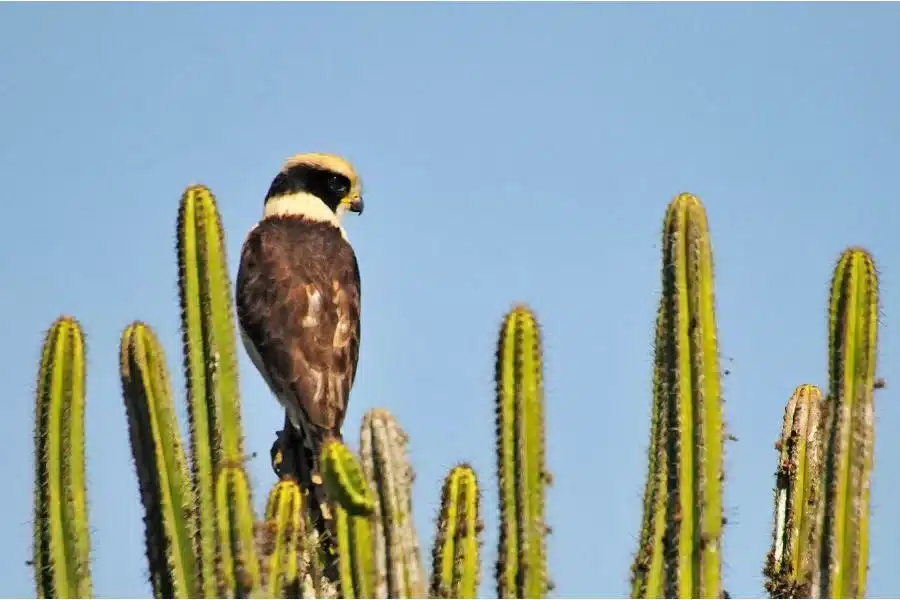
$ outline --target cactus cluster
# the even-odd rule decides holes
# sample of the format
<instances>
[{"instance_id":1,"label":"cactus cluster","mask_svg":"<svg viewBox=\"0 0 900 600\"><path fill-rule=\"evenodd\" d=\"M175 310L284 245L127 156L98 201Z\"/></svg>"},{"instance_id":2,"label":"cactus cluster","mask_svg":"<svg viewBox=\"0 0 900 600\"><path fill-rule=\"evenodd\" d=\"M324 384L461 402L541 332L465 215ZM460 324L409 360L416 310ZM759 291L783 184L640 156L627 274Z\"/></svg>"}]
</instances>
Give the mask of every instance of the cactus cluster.
<instances>
[{"instance_id":1,"label":"cactus cluster","mask_svg":"<svg viewBox=\"0 0 900 600\"><path fill-rule=\"evenodd\" d=\"M475 471L466 464L451 469L444 487L430 581L423 565L412 505L413 472L405 433L387 409L373 409L363 417L358 458L342 441L332 440L322 448L321 468L335 522L336 539L325 542L312 524L309 500L289 473L271 488L262 520L254 512L243 444L232 298L221 221L214 196L205 186L190 186L181 197L176 229L178 277L188 420L187 445L182 437L165 352L151 326L138 320L125 328L120 341L119 368L138 489L144 510L145 547L151 591L156 598L280 597L366 598L475 597L480 580L481 515L479 486ZM88 597L92 595L85 455L85 343L80 325L71 317L61 317L48 332L39 369L35 423L35 512L34 569L38 597ZM500 498L502 528L511 532L500 545L511 558L499 561L498 572L513 578L497 585L508 598L547 590L543 516L545 487L540 339L534 314L519 306L503 322L497 368L499 468L506 487Z\"/></svg>"},{"instance_id":2,"label":"cactus cluster","mask_svg":"<svg viewBox=\"0 0 900 600\"><path fill-rule=\"evenodd\" d=\"M468 462L455 465L444 479L429 573L423 564L412 504L414 477L406 433L387 409L374 409L363 415L357 455L343 441L331 439L322 447L321 471L334 524L332 541L313 526L311 500L289 473L270 489L264 515L257 519L246 469L231 292L221 221L213 194L203 186L190 186L182 196L177 221L177 259L188 420L187 443L182 438L165 353L151 326L139 321L126 326L121 337L119 367L138 488L145 513L145 546L151 590L159 598L273 597L278 598L475 598L482 582L481 536L486 520L478 474ZM639 543L631 571L631 597L727 597L722 578L725 425L716 324L712 243L705 209L697 197L681 193L668 205L663 228L661 293L657 315L648 460ZM871 476L874 464L874 409L879 307L878 276L872 255L856 246L845 251L835 267L828 316L828 394L811 383L797 387L785 410L775 478L772 547L764 563L767 592L773 597L862 597L866 594ZM494 573L498 598L542 598L552 589L547 558L546 493L551 480L545 457L542 333L532 310L518 304L503 319L497 340L495 405L498 549ZM85 335L76 319L63 315L52 325L44 342L37 383L35 419L34 573L38 597L91 597L92 591L85 453L86 359Z\"/></svg>"}]
</instances>

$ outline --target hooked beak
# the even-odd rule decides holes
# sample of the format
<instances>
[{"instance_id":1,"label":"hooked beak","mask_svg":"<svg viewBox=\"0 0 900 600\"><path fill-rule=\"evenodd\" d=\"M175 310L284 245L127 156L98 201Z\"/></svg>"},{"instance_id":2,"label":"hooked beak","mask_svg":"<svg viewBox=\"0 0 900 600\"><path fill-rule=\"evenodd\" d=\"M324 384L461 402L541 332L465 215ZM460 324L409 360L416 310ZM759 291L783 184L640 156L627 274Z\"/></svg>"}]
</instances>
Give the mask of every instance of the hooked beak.
<instances>
[{"instance_id":1,"label":"hooked beak","mask_svg":"<svg viewBox=\"0 0 900 600\"><path fill-rule=\"evenodd\" d=\"M345 199L349 211L359 214L363 213L364 206L364 202L361 195L357 193L352 195Z\"/></svg>"}]
</instances>

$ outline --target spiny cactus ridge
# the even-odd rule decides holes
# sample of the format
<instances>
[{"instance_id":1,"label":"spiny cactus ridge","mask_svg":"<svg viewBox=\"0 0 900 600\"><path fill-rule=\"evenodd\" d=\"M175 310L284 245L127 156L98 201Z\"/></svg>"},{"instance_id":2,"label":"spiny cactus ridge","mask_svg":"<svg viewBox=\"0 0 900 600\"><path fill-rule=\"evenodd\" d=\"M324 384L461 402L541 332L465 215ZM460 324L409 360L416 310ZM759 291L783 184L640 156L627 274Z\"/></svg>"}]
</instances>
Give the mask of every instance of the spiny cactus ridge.
<instances>
[{"instance_id":1,"label":"spiny cactus ridge","mask_svg":"<svg viewBox=\"0 0 900 600\"><path fill-rule=\"evenodd\" d=\"M479 479L471 466L461 462L448 473L443 485L428 589L413 517L412 488L415 477L409 458L407 435L388 411L374 408L362 420L359 460L340 440L330 440L322 449L321 470L334 516L334 539L323 540L311 523L308 499L290 475L285 475L270 491L263 520L255 517L244 448L231 291L221 219L212 192L197 184L184 191L177 216L177 249L190 452L185 453L164 351L151 327L137 320L124 330L120 344L119 366L138 487L145 512L145 541L151 588L155 597L365 597L475 597L479 588L482 520ZM711 242L705 210L696 196L681 194L669 204L664 224L661 299L657 316L650 448L639 545L632 569L632 597L728 597L722 586L724 416L720 381ZM811 383L797 387L785 410L776 475L772 547L765 560L766 589L772 597L864 597L866 592L871 475L874 463L874 401L879 309L878 276L872 256L862 248L848 248L835 266L829 312L828 397ZM44 341L38 377L35 422L34 572L38 597L91 597L92 591L85 463L85 336L75 318L62 316L52 325ZM496 356L496 448L499 501L499 546L495 574L499 598L541 598L552 588L547 567L545 501L550 478L545 461L542 335L534 313L522 304L509 311L501 325Z\"/></svg>"},{"instance_id":2,"label":"spiny cactus ridge","mask_svg":"<svg viewBox=\"0 0 900 600\"><path fill-rule=\"evenodd\" d=\"M832 283L828 325L829 335L829 397L827 405L828 428L824 464L825 498L823 520L822 559L812 593L832 598L860 598L865 596L868 570L869 524L871 477L874 461L874 441L875 429L874 404L879 312L879 280L874 260L869 252L860 248L849 248L841 256L835 268Z\"/></svg>"},{"instance_id":3,"label":"spiny cactus ridge","mask_svg":"<svg viewBox=\"0 0 900 600\"><path fill-rule=\"evenodd\" d=\"M377 492L373 496L373 538L376 567L376 597L411 598L423 597L425 593L424 572L412 510L412 487L415 476L407 451L408 437L389 411L377 408L370 411L363 417L360 435L360 455L362 468L371 489Z\"/></svg>"},{"instance_id":4,"label":"spiny cactus ridge","mask_svg":"<svg viewBox=\"0 0 900 600\"><path fill-rule=\"evenodd\" d=\"M496 405L497 467L499 484L500 526L499 549L496 568L497 592L500 598L539 598L545 596L550 586L548 576L546 550L545 494L549 476L545 464L545 447L543 381L543 365L540 328L534 313L527 306L519 305L509 312L501 327L496 362Z\"/></svg>"},{"instance_id":5,"label":"spiny cactus ridge","mask_svg":"<svg viewBox=\"0 0 900 600\"><path fill-rule=\"evenodd\" d=\"M84 598L92 595L85 455L86 350L84 334L78 320L64 315L55 321L46 336L43 346L37 384L34 441L35 445L34 556L37 595L41 598Z\"/></svg>"},{"instance_id":6,"label":"spiny cactus ridge","mask_svg":"<svg viewBox=\"0 0 900 600\"><path fill-rule=\"evenodd\" d=\"M480 535L483 528L480 512L480 493L476 474L470 465L463 463L453 468L445 479L441 495L441 505L433 551L433 561L430 594L431 598L476 598L480 579L480 554L481 542Z\"/></svg>"},{"instance_id":7,"label":"spiny cactus ridge","mask_svg":"<svg viewBox=\"0 0 900 600\"><path fill-rule=\"evenodd\" d=\"M721 580L723 468L723 402L721 393L714 295L712 250L706 213L698 198L689 194L681 194L670 203L664 223L662 261L662 292L657 320L651 437L640 544L632 571L632 597L723 597Z\"/></svg>"},{"instance_id":8,"label":"spiny cactus ridge","mask_svg":"<svg viewBox=\"0 0 900 600\"><path fill-rule=\"evenodd\" d=\"M822 455L824 438L823 401L820 389L816 385L805 384L797 387L786 407L781 437L776 446L779 452L776 474L774 520L771 550L768 555L764 572L766 579L765 587L772 598L810 598L813 579L821 552L821 524L817 521L823 492L822 471Z\"/></svg>"}]
</instances>

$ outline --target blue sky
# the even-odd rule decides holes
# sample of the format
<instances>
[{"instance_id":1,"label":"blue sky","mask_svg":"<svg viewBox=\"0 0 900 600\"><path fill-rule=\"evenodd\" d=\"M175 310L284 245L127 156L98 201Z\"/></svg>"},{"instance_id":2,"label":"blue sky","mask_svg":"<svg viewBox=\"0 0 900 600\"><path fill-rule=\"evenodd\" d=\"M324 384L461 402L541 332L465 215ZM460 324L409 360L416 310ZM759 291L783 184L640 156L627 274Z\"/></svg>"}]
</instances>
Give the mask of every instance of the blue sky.
<instances>
[{"instance_id":1,"label":"blue sky","mask_svg":"<svg viewBox=\"0 0 900 600\"><path fill-rule=\"evenodd\" d=\"M639 524L648 435L653 327L659 288L659 236L666 203L681 190L699 194L709 211L716 263L718 314L728 429L740 439L727 447L725 582L733 596L758 596L770 533L776 438L788 396L800 382L826 383L826 304L832 266L844 247L861 243L873 252L881 270L883 307L879 373L889 384L877 397L878 426L869 593L876 598L898 594L898 465L897 350L892 308L898 306L894 260L899 252L896 166L900 155L899 6L891 4L434 4L279 4L3 5L0 9L0 161L3 184L0 254L2 330L0 393L5 405L0 431L8 456L2 464L0 579L4 596L34 595L30 568L33 391L42 333L60 312L78 316L89 335L88 451L96 595L147 596L142 521L116 367L118 338L129 321L142 318L156 328L166 347L178 392L182 395L174 238L177 203L184 186L199 181L211 187L220 201L233 276L243 235L260 217L265 190L286 157L301 151L335 151L350 157L365 178L366 213L347 220L363 280L363 341L358 375L344 432L355 448L362 413L375 405L391 408L409 433L417 472L414 509L425 552L430 548L441 479L456 461L471 460L481 476L486 527L483 594L491 595L497 519L493 448L493 354L498 322L514 301L530 302L545 326L548 460L556 482L549 494L550 563L557 596L625 595ZM282 413L242 351L244 419L258 506L274 479L265 458Z\"/></svg>"}]
</instances>

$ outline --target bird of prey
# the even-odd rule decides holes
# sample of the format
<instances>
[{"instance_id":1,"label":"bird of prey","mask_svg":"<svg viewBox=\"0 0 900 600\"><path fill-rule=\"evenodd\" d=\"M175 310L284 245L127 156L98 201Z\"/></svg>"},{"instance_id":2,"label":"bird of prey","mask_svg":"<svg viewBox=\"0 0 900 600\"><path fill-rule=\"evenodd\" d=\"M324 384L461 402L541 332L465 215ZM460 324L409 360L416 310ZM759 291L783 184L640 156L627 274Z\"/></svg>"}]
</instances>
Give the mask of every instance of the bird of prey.
<instances>
[{"instance_id":1,"label":"bird of prey","mask_svg":"<svg viewBox=\"0 0 900 600\"><path fill-rule=\"evenodd\" d=\"M281 462L276 472L293 474L301 485L317 499L310 507L321 512L315 519L330 520L318 464L322 446L327 439L342 440L341 428L355 377L360 343L360 277L356 257L340 221L347 212L363 213L362 182L351 164L338 155L310 152L291 157L272 181L265 199L263 219L249 231L242 248L236 286L236 309L245 350L286 412L285 424L273 449L273 460L280 450Z\"/></svg>"}]
</instances>

